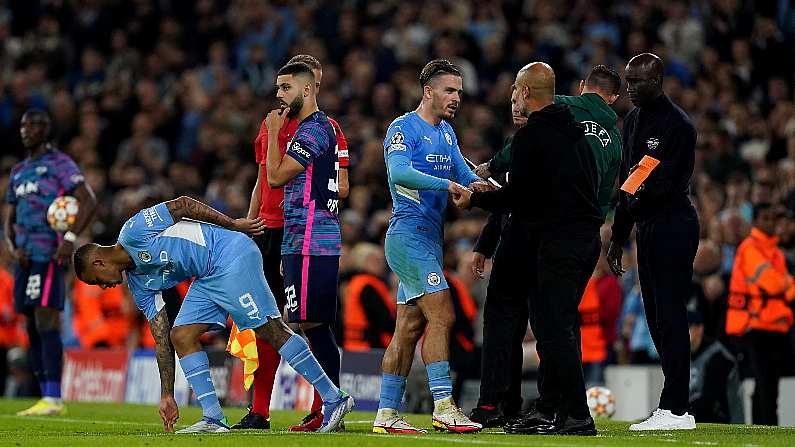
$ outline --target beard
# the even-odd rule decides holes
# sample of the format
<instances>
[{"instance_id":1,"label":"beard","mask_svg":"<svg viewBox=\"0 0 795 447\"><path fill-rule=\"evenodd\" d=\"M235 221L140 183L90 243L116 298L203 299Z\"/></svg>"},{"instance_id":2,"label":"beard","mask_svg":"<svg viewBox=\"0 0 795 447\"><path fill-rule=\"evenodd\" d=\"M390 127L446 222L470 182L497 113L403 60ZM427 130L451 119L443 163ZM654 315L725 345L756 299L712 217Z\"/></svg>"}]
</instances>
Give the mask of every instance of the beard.
<instances>
[{"instance_id":1,"label":"beard","mask_svg":"<svg viewBox=\"0 0 795 447\"><path fill-rule=\"evenodd\" d=\"M303 96L299 95L289 104L290 111L289 111L287 116L290 118L294 118L298 115L304 104Z\"/></svg>"},{"instance_id":2,"label":"beard","mask_svg":"<svg viewBox=\"0 0 795 447\"><path fill-rule=\"evenodd\" d=\"M434 104L434 109L439 110L439 116L443 119L450 119L454 118L457 112L460 105L459 103L448 103L446 104L440 103L438 104ZM453 105L454 110L449 109Z\"/></svg>"}]
</instances>

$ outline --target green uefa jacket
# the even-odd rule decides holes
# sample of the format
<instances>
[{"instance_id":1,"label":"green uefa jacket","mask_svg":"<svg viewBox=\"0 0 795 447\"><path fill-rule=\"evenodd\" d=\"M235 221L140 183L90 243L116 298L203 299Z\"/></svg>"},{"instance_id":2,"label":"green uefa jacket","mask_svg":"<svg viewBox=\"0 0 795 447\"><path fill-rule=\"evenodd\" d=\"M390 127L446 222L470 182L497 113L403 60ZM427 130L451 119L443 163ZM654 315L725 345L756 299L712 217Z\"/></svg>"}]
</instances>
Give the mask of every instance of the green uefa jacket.
<instances>
[{"instance_id":1,"label":"green uefa jacket","mask_svg":"<svg viewBox=\"0 0 795 447\"><path fill-rule=\"evenodd\" d=\"M620 133L616 126L617 116L610 106L598 95L594 93L586 93L580 96L571 96L555 95L555 102L569 106L576 120L585 126L586 138L594 153L597 165L598 175L598 188L597 195L603 217L606 217L614 190L615 180L618 174L622 155L622 145ZM506 172L510 170L511 146L509 138L504 147L489 161L489 170L494 174Z\"/></svg>"}]
</instances>

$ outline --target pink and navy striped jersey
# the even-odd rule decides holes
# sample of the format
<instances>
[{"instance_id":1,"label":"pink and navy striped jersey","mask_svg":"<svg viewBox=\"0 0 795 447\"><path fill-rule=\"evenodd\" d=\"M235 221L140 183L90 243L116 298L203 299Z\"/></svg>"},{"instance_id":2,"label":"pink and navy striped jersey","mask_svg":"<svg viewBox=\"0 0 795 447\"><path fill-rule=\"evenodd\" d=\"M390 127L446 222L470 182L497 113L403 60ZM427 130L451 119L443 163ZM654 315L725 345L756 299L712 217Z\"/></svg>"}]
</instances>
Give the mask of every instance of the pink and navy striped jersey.
<instances>
[{"instance_id":1,"label":"pink and navy striped jersey","mask_svg":"<svg viewBox=\"0 0 795 447\"><path fill-rule=\"evenodd\" d=\"M14 223L15 235L15 246L25 250L30 254L31 260L38 262L48 262L54 254L59 242L58 235L50 227L47 220L47 211L50 204L59 196L71 194L85 180L77 164L67 155L55 148L51 148L41 156L35 159L28 158L14 166L10 174L8 189L6 193L6 202L16 207L16 218Z\"/></svg>"},{"instance_id":2,"label":"pink and navy striped jersey","mask_svg":"<svg viewBox=\"0 0 795 447\"><path fill-rule=\"evenodd\" d=\"M284 235L281 251L283 255L296 254L318 256L338 256L341 251L341 243L339 223L337 215L338 207L338 172L339 168L337 140L334 129L323 112L318 111L305 118L299 125L294 136L288 145L286 155L292 157L306 169L285 184L284 219Z\"/></svg>"}]
</instances>

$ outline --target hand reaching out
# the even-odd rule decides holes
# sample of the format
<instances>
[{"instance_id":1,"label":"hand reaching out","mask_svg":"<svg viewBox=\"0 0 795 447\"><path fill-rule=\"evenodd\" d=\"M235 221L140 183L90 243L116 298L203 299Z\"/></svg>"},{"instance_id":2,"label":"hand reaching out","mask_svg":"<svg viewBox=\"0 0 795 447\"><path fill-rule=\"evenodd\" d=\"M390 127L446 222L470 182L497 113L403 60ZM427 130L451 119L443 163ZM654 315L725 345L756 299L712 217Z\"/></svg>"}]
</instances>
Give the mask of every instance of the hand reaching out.
<instances>
[{"instance_id":1,"label":"hand reaching out","mask_svg":"<svg viewBox=\"0 0 795 447\"><path fill-rule=\"evenodd\" d=\"M483 181L478 181L470 183L469 187L472 191L479 192L491 191L495 189L496 189L493 185L487 182Z\"/></svg>"}]
</instances>

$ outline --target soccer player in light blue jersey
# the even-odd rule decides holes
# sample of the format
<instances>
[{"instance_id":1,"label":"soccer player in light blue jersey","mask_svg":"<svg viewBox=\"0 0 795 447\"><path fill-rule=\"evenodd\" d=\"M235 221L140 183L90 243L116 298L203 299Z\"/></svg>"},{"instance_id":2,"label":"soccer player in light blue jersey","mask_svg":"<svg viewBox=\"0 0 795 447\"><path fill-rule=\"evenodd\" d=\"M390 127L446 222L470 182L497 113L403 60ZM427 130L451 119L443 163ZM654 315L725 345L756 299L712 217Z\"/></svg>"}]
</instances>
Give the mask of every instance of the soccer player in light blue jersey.
<instances>
[{"instance_id":1,"label":"soccer player in light blue jersey","mask_svg":"<svg viewBox=\"0 0 795 447\"><path fill-rule=\"evenodd\" d=\"M458 69L447 60L435 60L428 63L421 72L422 101L417 109L394 120L389 128L383 145L393 206L393 212L385 240L385 252L388 264L399 278L397 322L394 336L384 355L382 366L383 372L379 408L373 427L375 433L425 433L406 422L398 413L417 342L425 334L422 356L428 373L430 389L434 399L433 425L436 430L462 433L481 431L481 425L471 422L452 400L452 385L448 361L451 328L455 319L453 304L443 272L442 251L444 214L449 193L464 191L462 184L481 189L489 187L468 169L460 151L454 130L446 120L453 118L460 104L462 91L462 77Z\"/></svg>"},{"instance_id":2,"label":"soccer player in light blue jersey","mask_svg":"<svg viewBox=\"0 0 795 447\"><path fill-rule=\"evenodd\" d=\"M173 395L175 367L174 354L175 349L182 368L203 410L203 419L178 433L214 433L230 431L210 377L208 358L198 338L213 326L225 326L229 314L240 330L253 329L257 336L273 346L290 365L318 390L324 402L324 420L318 432L335 431L344 415L353 407L353 399L333 384L309 349L303 338L294 334L282 320L273 295L264 277L261 254L253 241L246 234L255 235L262 232L265 224L259 219L232 219L200 202L184 196L140 211L124 224L116 244L112 246L84 245L73 255L76 275L86 283L106 288L122 284L124 271L137 306L147 316L156 345L156 354L161 380L160 414L166 431L172 431L179 414ZM191 277L195 277L172 327L167 316L161 292Z\"/></svg>"}]
</instances>

